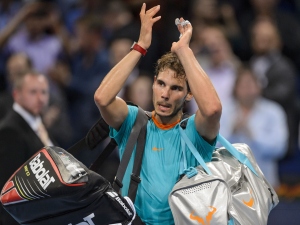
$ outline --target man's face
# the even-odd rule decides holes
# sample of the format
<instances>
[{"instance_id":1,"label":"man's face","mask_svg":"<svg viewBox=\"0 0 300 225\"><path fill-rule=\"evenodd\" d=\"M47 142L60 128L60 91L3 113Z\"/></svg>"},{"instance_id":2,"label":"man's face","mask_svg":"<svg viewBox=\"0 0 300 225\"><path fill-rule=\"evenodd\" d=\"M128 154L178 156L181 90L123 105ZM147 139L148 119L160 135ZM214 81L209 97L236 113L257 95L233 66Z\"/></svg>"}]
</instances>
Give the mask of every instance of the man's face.
<instances>
[{"instance_id":1,"label":"man's face","mask_svg":"<svg viewBox=\"0 0 300 225\"><path fill-rule=\"evenodd\" d=\"M254 79L248 71L245 71L241 77L236 86L236 97L242 104L247 105L252 105L260 95L260 87L259 85Z\"/></svg>"},{"instance_id":2,"label":"man's face","mask_svg":"<svg viewBox=\"0 0 300 225\"><path fill-rule=\"evenodd\" d=\"M258 54L266 54L272 50L276 50L279 49L280 43L279 37L278 36L276 32L276 29L270 22L266 21L261 21L254 26L252 32L252 47L255 53Z\"/></svg>"},{"instance_id":3,"label":"man's face","mask_svg":"<svg viewBox=\"0 0 300 225\"><path fill-rule=\"evenodd\" d=\"M49 90L48 83L45 77L41 75L39 76L26 75L24 78L23 83L20 89L18 89L14 90L14 97L15 101L19 104L26 110L33 115L36 116L40 115L48 104L49 98Z\"/></svg>"},{"instance_id":4,"label":"man's face","mask_svg":"<svg viewBox=\"0 0 300 225\"><path fill-rule=\"evenodd\" d=\"M172 121L173 116L176 121L178 118L177 114L181 113L182 108L187 96L187 94L189 98L191 95L188 95L187 84L185 79L179 79L174 77L175 73L172 69L166 69L161 72L160 71L157 77L155 77L153 87L153 102L155 111L158 116L172 119L168 121Z\"/></svg>"},{"instance_id":5,"label":"man's face","mask_svg":"<svg viewBox=\"0 0 300 225\"><path fill-rule=\"evenodd\" d=\"M113 67L115 65L128 54L128 48L129 50L132 44L132 42L130 39L124 38L119 38L121 39L114 40L111 45L110 50L110 62Z\"/></svg>"}]
</instances>

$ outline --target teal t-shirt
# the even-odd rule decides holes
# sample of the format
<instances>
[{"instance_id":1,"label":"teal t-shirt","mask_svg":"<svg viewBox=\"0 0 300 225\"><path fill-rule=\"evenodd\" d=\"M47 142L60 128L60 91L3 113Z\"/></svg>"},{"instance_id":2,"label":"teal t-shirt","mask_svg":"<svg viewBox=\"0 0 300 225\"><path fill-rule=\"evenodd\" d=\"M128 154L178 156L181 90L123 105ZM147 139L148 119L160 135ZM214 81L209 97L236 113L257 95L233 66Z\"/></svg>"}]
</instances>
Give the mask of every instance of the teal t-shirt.
<instances>
[{"instance_id":1,"label":"teal t-shirt","mask_svg":"<svg viewBox=\"0 0 300 225\"><path fill-rule=\"evenodd\" d=\"M168 196L179 177L180 160L182 156L181 147L181 141L179 130L179 124L172 128L167 130L163 130L157 127L151 119L147 124L147 137L140 175L141 179L141 183L139 184L135 203L136 210L141 219L148 225L169 225L174 224L172 213L168 203ZM119 147L120 157L122 157L125 147L138 112L138 108L134 106L128 106L129 113L118 132L111 127L110 136L115 139ZM206 162L211 160L212 153L215 147L206 142L197 132L194 120L196 115L192 115L188 120L185 132L201 155ZM130 180L130 175L132 170L135 150L127 168L123 181L122 195L127 197ZM187 167L199 165L196 160L188 150L187 152Z\"/></svg>"}]
</instances>

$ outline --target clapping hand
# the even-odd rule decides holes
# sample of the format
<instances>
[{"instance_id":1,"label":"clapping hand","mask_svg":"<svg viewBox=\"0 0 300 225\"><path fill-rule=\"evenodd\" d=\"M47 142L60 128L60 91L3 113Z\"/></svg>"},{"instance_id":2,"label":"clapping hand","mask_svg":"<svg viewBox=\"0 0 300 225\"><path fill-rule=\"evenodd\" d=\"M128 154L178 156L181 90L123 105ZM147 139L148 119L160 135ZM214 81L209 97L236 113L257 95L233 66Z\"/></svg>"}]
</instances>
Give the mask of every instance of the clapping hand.
<instances>
[{"instance_id":1,"label":"clapping hand","mask_svg":"<svg viewBox=\"0 0 300 225\"><path fill-rule=\"evenodd\" d=\"M181 17L179 20L178 17L175 21L175 25L176 25L180 34L179 39L177 42L173 42L172 46L171 51L176 53L180 48L185 47L189 47L190 39L191 41L192 31L192 27L191 23L187 20L185 20Z\"/></svg>"}]
</instances>

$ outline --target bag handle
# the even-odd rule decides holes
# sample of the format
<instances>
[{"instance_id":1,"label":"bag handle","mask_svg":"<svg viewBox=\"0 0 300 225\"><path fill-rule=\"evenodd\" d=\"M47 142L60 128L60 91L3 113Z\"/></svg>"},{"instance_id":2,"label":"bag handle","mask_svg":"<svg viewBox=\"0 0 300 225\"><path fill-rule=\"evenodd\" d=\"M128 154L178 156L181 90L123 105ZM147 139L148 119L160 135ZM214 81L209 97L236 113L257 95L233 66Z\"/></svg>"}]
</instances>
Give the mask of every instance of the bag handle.
<instances>
[{"instance_id":1,"label":"bag handle","mask_svg":"<svg viewBox=\"0 0 300 225\"><path fill-rule=\"evenodd\" d=\"M259 176L246 155L239 151L227 140L220 134L218 134L217 139L236 159L240 162L248 167L255 175L259 177Z\"/></svg>"},{"instance_id":2,"label":"bag handle","mask_svg":"<svg viewBox=\"0 0 300 225\"><path fill-rule=\"evenodd\" d=\"M240 162L244 165L248 167L255 175L259 177L259 176L254 168L251 163L247 156L240 152L228 141L220 134L218 134L217 139L231 154L234 157ZM198 162L203 168L206 172L206 173L210 175L212 174L201 156L195 147L186 134L180 126L179 129L182 139L187 145L191 152L194 156Z\"/></svg>"},{"instance_id":3,"label":"bag handle","mask_svg":"<svg viewBox=\"0 0 300 225\"><path fill-rule=\"evenodd\" d=\"M183 129L179 126L179 130L181 135L181 140L182 146L184 146L182 150L183 150L183 156L184 157L180 158L186 162L185 151L185 145L183 143L184 141L198 162L203 168L206 172L207 174L212 175L211 171L210 170L207 166L205 162L193 144L185 133ZM188 169L186 167L186 163L184 163L184 169ZM181 164L182 166L182 163Z\"/></svg>"}]
</instances>

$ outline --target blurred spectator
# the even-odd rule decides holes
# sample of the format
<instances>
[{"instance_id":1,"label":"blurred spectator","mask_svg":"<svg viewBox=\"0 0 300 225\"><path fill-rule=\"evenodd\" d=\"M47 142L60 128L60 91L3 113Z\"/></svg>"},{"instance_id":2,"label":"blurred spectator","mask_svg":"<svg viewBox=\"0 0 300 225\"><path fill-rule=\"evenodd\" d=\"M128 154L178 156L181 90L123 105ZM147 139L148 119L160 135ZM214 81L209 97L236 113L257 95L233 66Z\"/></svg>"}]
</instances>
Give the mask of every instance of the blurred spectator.
<instances>
[{"instance_id":1,"label":"blurred spectator","mask_svg":"<svg viewBox=\"0 0 300 225\"><path fill-rule=\"evenodd\" d=\"M125 57L130 50L131 46L132 46L133 40L129 38L121 36L117 37L115 36L113 40L112 39L109 48L109 57L110 67L113 68L121 59ZM125 84L124 87L125 87L132 84L131 83L139 76L139 70L137 66L132 72L128 79L127 79ZM126 88L124 88L119 92L118 96L123 96L124 94L124 89Z\"/></svg>"},{"instance_id":2,"label":"blurred spectator","mask_svg":"<svg viewBox=\"0 0 300 225\"><path fill-rule=\"evenodd\" d=\"M103 17L104 23L103 23L105 31L105 36L109 38L113 36L114 32L118 30L123 28L123 32L126 32L126 36L127 35L134 39L138 38L139 34L139 24L138 24L128 6L121 0L112 0L107 3L105 12Z\"/></svg>"},{"instance_id":3,"label":"blurred spectator","mask_svg":"<svg viewBox=\"0 0 300 225\"><path fill-rule=\"evenodd\" d=\"M71 130L65 108L66 108L66 103L63 92L58 88L55 80L50 79L49 74L49 70L55 66L57 58L62 51L66 39L65 35L60 33L64 30L59 24L59 17L53 4L46 2L31 2L25 4L5 28L1 30L0 37L0 41L1 53L8 56L24 52L32 63L32 67L37 71L47 75L51 91L50 105L45 115L45 123L48 129L50 129L53 134L57 133L58 140L61 145L65 145L70 138ZM58 37L56 32L60 32ZM19 65L15 65L17 68Z\"/></svg>"},{"instance_id":4,"label":"blurred spectator","mask_svg":"<svg viewBox=\"0 0 300 225\"><path fill-rule=\"evenodd\" d=\"M220 133L232 143L247 143L252 150L257 162L266 178L274 188L277 188L280 183L278 175L278 167L277 160L284 156L287 148L288 132L286 120L286 114L280 105L273 101L265 99L261 95L261 88L256 76L248 69L241 69L238 74L234 88L232 102L224 107L221 119Z\"/></svg>"},{"instance_id":5,"label":"blurred spectator","mask_svg":"<svg viewBox=\"0 0 300 225\"><path fill-rule=\"evenodd\" d=\"M2 121L0 125L0 187L3 187L6 182L13 173L27 160L37 151L44 146L51 146L56 142L48 135L41 118L43 111L48 104L49 96L49 86L46 77L39 73L29 72L24 75L18 76L14 83L13 92L14 104L10 111ZM0 224L7 225L13 225L18 224L3 208L1 204L0 209Z\"/></svg>"},{"instance_id":6,"label":"blurred spectator","mask_svg":"<svg viewBox=\"0 0 300 225\"><path fill-rule=\"evenodd\" d=\"M6 90L0 93L0 120L2 120L9 111L11 108L13 104L12 87L16 79L17 79L21 76L22 76L27 72L32 69L32 64L30 60L25 53L17 53L15 54L14 54L8 59L6 67L6 71L8 81L8 85L9 85Z\"/></svg>"},{"instance_id":7,"label":"blurred spectator","mask_svg":"<svg viewBox=\"0 0 300 225\"><path fill-rule=\"evenodd\" d=\"M259 79L262 85L262 95L267 98L277 102L283 107L287 115L289 131L289 142L287 155L290 156L296 151L298 143L299 116L299 106L296 85L297 75L295 67L290 60L281 53L282 42L276 26L269 18L261 18L256 20L253 26L251 36L252 49L254 54L251 59L250 64L252 69Z\"/></svg>"},{"instance_id":8,"label":"blurred spectator","mask_svg":"<svg viewBox=\"0 0 300 225\"><path fill-rule=\"evenodd\" d=\"M193 33L193 39L196 39L203 34L204 30L207 26L219 26L222 31L228 40L234 51L235 50L243 46L241 43L243 38L241 36L240 28L236 18L236 13L232 5L225 1L211 0L193 0L190 5L189 14L190 19L193 25L194 32ZM192 50L196 53L201 50L194 45Z\"/></svg>"},{"instance_id":9,"label":"blurred spectator","mask_svg":"<svg viewBox=\"0 0 300 225\"><path fill-rule=\"evenodd\" d=\"M2 30L15 15L18 12L22 5L21 1L11 0L2 0L0 3L0 30Z\"/></svg>"},{"instance_id":10,"label":"blurred spectator","mask_svg":"<svg viewBox=\"0 0 300 225\"><path fill-rule=\"evenodd\" d=\"M102 0L66 0L60 1L62 0L56 0L57 4L58 4L62 14L63 21L67 29L71 34L75 34L75 25L77 20L81 17L85 15L100 15L104 13L105 13L106 8L105 6L108 1Z\"/></svg>"},{"instance_id":11,"label":"blurred spectator","mask_svg":"<svg viewBox=\"0 0 300 225\"><path fill-rule=\"evenodd\" d=\"M58 70L51 72L55 74L63 72L66 77L67 78L62 80L61 85L63 85L67 92L69 105L69 111L71 118L72 129L74 132L74 141L81 139L88 131L91 127L99 118L99 112L94 102L94 93L103 78L110 68L108 53L105 40L102 35L102 24L98 16L92 15L85 15L76 21L76 30L75 41L76 45L65 59L65 61L61 61L54 70ZM66 76L70 73L70 77Z\"/></svg>"},{"instance_id":12,"label":"blurred spectator","mask_svg":"<svg viewBox=\"0 0 300 225\"><path fill-rule=\"evenodd\" d=\"M147 111L152 111L153 109L152 96L152 87L153 81L150 77L149 75L141 74L130 84L130 85L126 86L124 96L123 96L125 101L129 101L139 106L143 109Z\"/></svg>"},{"instance_id":13,"label":"blurred spectator","mask_svg":"<svg viewBox=\"0 0 300 225\"><path fill-rule=\"evenodd\" d=\"M15 15L18 12L22 5L20 1L10 0L4 0L0 1L0 32L6 27L9 22ZM7 57L5 53L4 52L0 52L0 92L6 89L7 85L5 77L5 64Z\"/></svg>"},{"instance_id":14,"label":"blurred spectator","mask_svg":"<svg viewBox=\"0 0 300 225\"><path fill-rule=\"evenodd\" d=\"M134 41L138 42L140 25L138 21L133 15L128 6L121 0L112 0L107 3L106 11L105 11L103 19L104 21L104 31L105 38L111 42L115 39L125 38L131 40L131 44L127 50L127 53ZM158 42L156 31L153 31L153 36L151 45L145 57L139 63L138 67L142 70L151 73L153 72L155 63L159 53Z\"/></svg>"},{"instance_id":15,"label":"blurred spectator","mask_svg":"<svg viewBox=\"0 0 300 225\"><path fill-rule=\"evenodd\" d=\"M225 105L227 101L231 98L231 95L236 77L236 70L240 63L239 59L233 54L230 44L222 31L222 29L216 26L207 26L200 35L198 44L201 50L196 56L212 82L218 94L223 106Z\"/></svg>"},{"instance_id":16,"label":"blurred spectator","mask_svg":"<svg viewBox=\"0 0 300 225\"><path fill-rule=\"evenodd\" d=\"M250 0L250 4L251 6L247 12L243 14L239 19L240 27L245 38L245 43L248 43L249 48L248 53L248 60L251 55L250 43L251 33L251 27L253 23L257 18L262 17L268 17L273 20L277 27L280 36L282 41L282 50L283 54L290 58L294 62L298 69L298 74L300 70L300 41L299 43L300 35L300 24L298 18L293 14L284 10L278 6L280 0Z\"/></svg>"},{"instance_id":17,"label":"blurred spectator","mask_svg":"<svg viewBox=\"0 0 300 225\"><path fill-rule=\"evenodd\" d=\"M46 75L47 75L48 69L53 66L62 50L62 44L60 40L56 35L49 32L53 24L52 17L52 13L54 9L53 5L47 2L35 2L25 4L15 17L8 25L6 29L2 30L0 37L0 45L7 49L10 53L21 52L25 52L31 59L34 67L38 71Z\"/></svg>"},{"instance_id":18,"label":"blurred spectator","mask_svg":"<svg viewBox=\"0 0 300 225\"><path fill-rule=\"evenodd\" d=\"M49 132L61 147L66 147L70 145L72 134L69 117L67 113L67 106L66 99L63 98L63 94L58 96L53 93L50 93L50 98L49 103L43 115L44 123ZM13 99L12 92L13 86L16 80L21 79L19 78L29 71L34 69L33 68L30 58L24 53L15 53L10 56L7 62L7 76L9 83L8 89L0 94L0 119L1 121L10 110L13 104Z\"/></svg>"}]
</instances>

